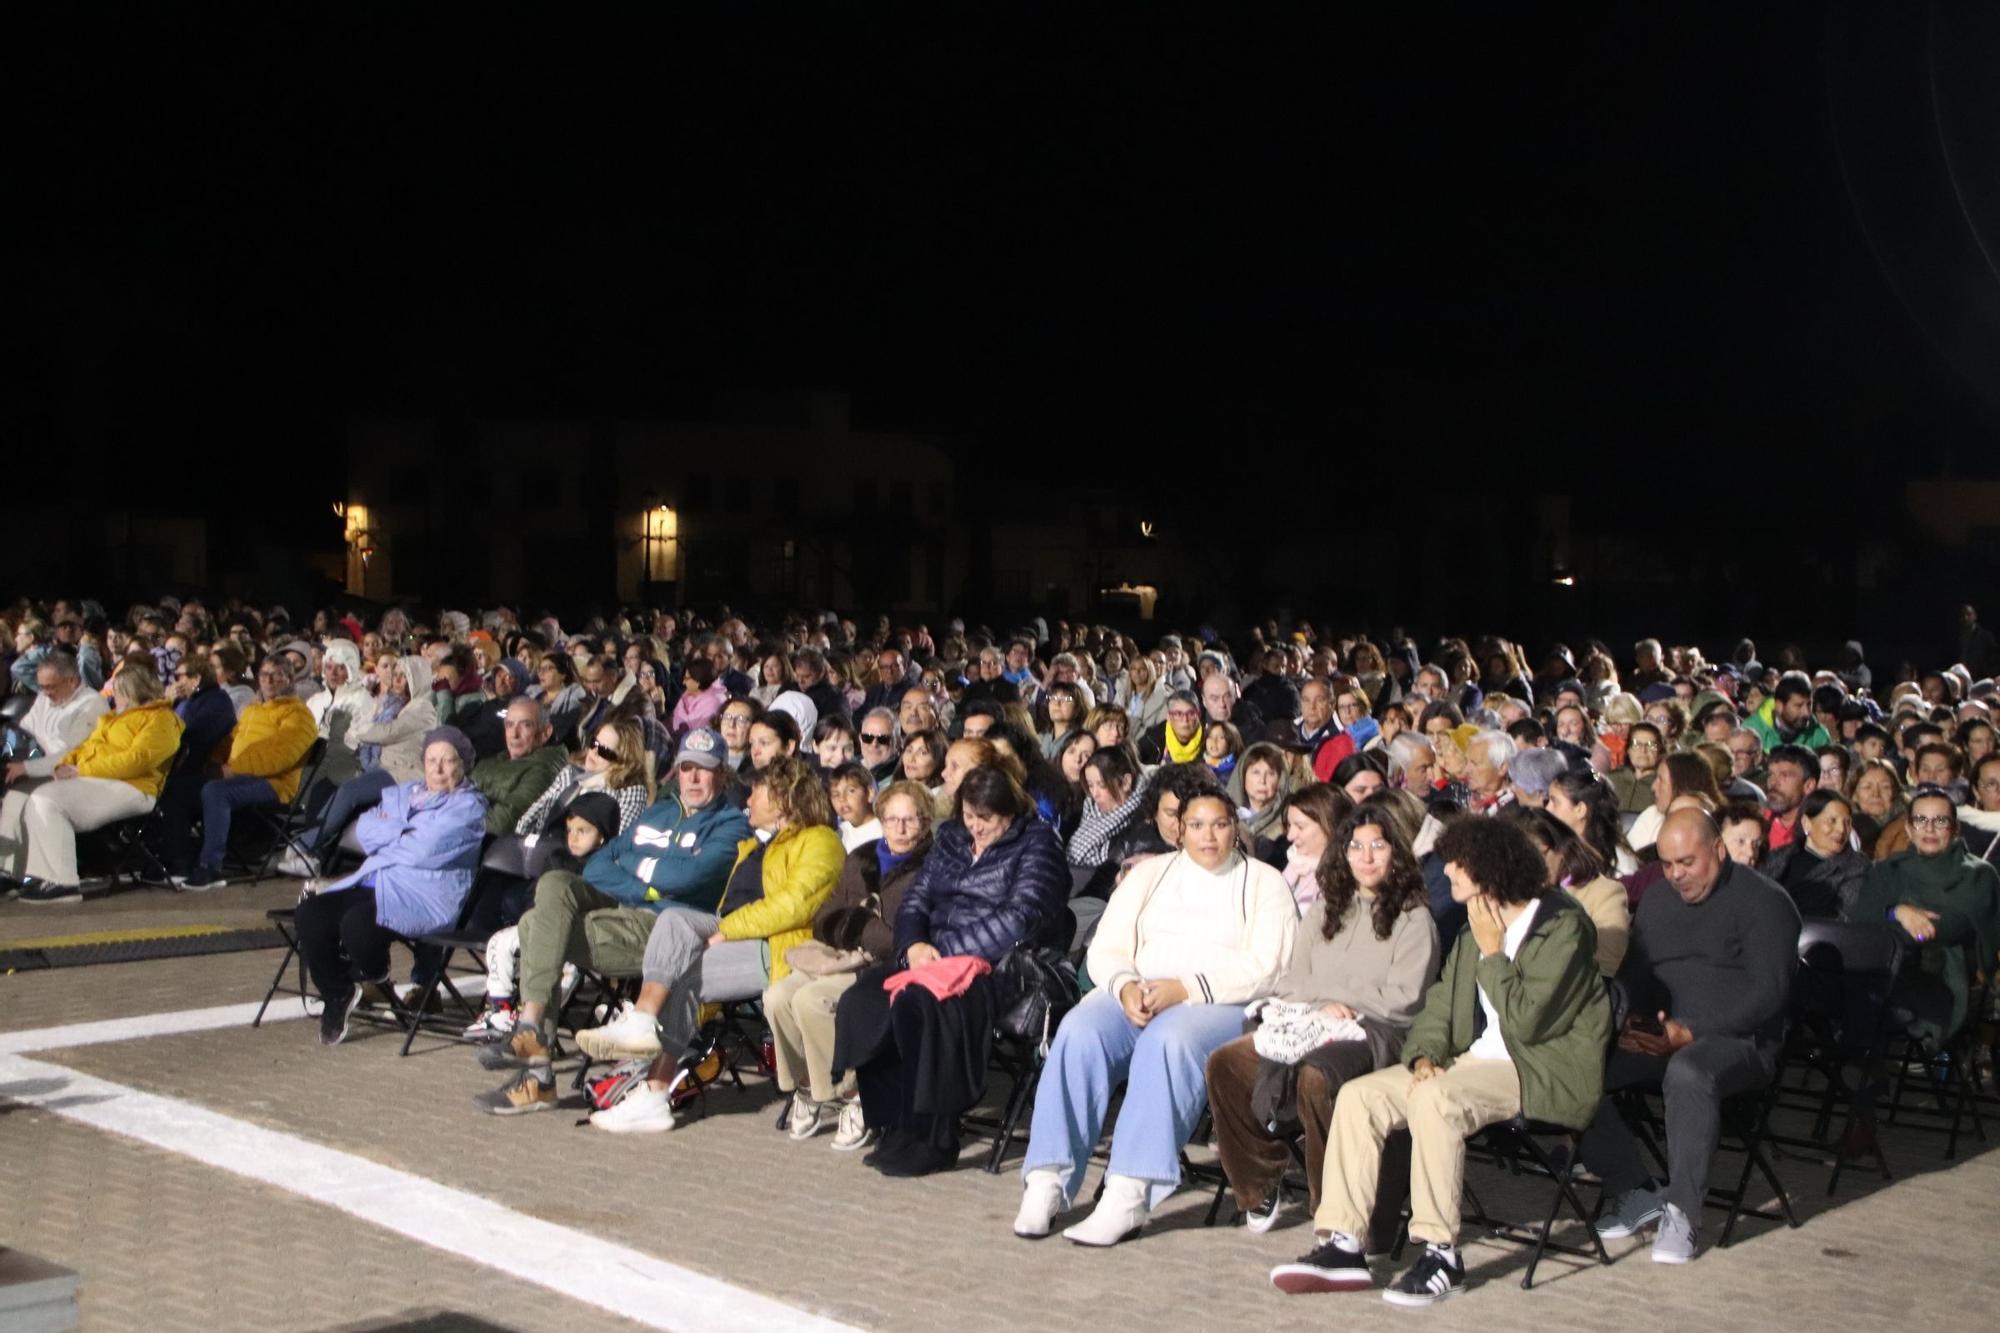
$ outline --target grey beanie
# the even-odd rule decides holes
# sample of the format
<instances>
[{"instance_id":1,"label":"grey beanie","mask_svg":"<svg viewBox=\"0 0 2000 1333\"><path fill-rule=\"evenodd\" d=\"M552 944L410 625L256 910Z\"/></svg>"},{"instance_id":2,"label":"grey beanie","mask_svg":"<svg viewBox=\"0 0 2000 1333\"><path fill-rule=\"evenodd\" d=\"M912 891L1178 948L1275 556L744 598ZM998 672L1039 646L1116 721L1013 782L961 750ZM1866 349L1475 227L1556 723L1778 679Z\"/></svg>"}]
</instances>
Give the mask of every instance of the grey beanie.
<instances>
[{"instance_id":1,"label":"grey beanie","mask_svg":"<svg viewBox=\"0 0 2000 1333\"><path fill-rule=\"evenodd\" d=\"M432 729L424 737L423 748L426 752L435 743L441 742L451 745L460 758L468 780L477 756L471 740L458 728L447 724Z\"/></svg>"}]
</instances>

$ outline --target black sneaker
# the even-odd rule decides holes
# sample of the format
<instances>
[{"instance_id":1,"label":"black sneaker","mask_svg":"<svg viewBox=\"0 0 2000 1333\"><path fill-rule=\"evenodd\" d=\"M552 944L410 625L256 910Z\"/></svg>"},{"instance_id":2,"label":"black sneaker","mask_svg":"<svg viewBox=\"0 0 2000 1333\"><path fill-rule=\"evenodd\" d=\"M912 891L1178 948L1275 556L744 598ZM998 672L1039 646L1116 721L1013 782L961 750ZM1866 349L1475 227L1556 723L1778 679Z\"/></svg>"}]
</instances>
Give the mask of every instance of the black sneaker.
<instances>
[{"instance_id":1,"label":"black sneaker","mask_svg":"<svg viewBox=\"0 0 2000 1333\"><path fill-rule=\"evenodd\" d=\"M324 1046L339 1045L347 1037L351 1017L360 997L359 989L351 989L344 997L324 1001L320 1029L320 1043Z\"/></svg>"},{"instance_id":2,"label":"black sneaker","mask_svg":"<svg viewBox=\"0 0 2000 1333\"><path fill-rule=\"evenodd\" d=\"M79 885L61 885L30 878L21 882L18 898L21 903L39 905L79 903L84 899Z\"/></svg>"},{"instance_id":3,"label":"black sneaker","mask_svg":"<svg viewBox=\"0 0 2000 1333\"><path fill-rule=\"evenodd\" d=\"M1296 1262L1275 1266L1269 1273L1270 1280L1275 1287L1289 1294L1310 1294L1361 1290L1373 1286L1373 1277L1361 1252L1345 1248L1329 1238Z\"/></svg>"},{"instance_id":4,"label":"black sneaker","mask_svg":"<svg viewBox=\"0 0 2000 1333\"><path fill-rule=\"evenodd\" d=\"M11 876L0 875L0 900L14 899L18 896L23 885L21 880Z\"/></svg>"},{"instance_id":5,"label":"black sneaker","mask_svg":"<svg viewBox=\"0 0 2000 1333\"><path fill-rule=\"evenodd\" d=\"M1466 1277L1461 1257L1447 1260L1435 1246L1426 1245L1424 1253L1412 1267L1382 1292L1384 1301L1401 1306L1420 1307L1437 1303L1466 1290Z\"/></svg>"}]
</instances>

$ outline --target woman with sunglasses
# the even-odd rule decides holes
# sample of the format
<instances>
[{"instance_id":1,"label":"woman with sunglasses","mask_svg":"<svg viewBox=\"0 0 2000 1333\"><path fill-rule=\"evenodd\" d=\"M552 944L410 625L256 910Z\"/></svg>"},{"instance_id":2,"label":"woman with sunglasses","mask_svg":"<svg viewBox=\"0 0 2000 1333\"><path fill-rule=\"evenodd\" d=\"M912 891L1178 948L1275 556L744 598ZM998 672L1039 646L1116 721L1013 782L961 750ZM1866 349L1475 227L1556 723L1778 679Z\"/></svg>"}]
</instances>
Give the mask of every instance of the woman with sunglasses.
<instances>
[{"instance_id":1,"label":"woman with sunglasses","mask_svg":"<svg viewBox=\"0 0 2000 1333\"><path fill-rule=\"evenodd\" d=\"M640 724L634 719L624 719L599 726L591 744L584 751L582 766L565 765L517 823L515 833L562 836L567 807L577 796L590 791L606 792L619 802L619 833L624 832L653 801L653 784L645 765L645 734Z\"/></svg>"}]
</instances>

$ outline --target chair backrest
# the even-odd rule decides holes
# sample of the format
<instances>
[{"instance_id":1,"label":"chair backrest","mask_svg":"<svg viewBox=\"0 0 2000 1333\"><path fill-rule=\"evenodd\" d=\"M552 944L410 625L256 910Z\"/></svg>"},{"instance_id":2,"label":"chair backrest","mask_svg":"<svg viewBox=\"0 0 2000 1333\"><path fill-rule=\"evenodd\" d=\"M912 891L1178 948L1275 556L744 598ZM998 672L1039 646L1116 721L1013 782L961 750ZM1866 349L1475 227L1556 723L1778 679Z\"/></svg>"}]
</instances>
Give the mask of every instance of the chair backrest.
<instances>
[{"instance_id":1,"label":"chair backrest","mask_svg":"<svg viewBox=\"0 0 2000 1333\"><path fill-rule=\"evenodd\" d=\"M520 835L504 834L491 838L482 853L480 865L481 870L525 878L528 852Z\"/></svg>"},{"instance_id":2,"label":"chair backrest","mask_svg":"<svg viewBox=\"0 0 2000 1333\"><path fill-rule=\"evenodd\" d=\"M0 722L20 724L31 709L37 696L33 693L24 692L10 695L0 702Z\"/></svg>"},{"instance_id":3,"label":"chair backrest","mask_svg":"<svg viewBox=\"0 0 2000 1333\"><path fill-rule=\"evenodd\" d=\"M327 752L328 741L323 737L316 737L302 758L300 769L300 779L292 799L287 808L291 811L297 809L316 779Z\"/></svg>"},{"instance_id":4,"label":"chair backrest","mask_svg":"<svg viewBox=\"0 0 2000 1333\"><path fill-rule=\"evenodd\" d=\"M1875 974L1893 974L1899 966L1902 948L1900 933L1884 923L1859 923L1811 918L1803 923L1798 944L1798 957L1802 969L1815 973L1852 975Z\"/></svg>"}]
</instances>

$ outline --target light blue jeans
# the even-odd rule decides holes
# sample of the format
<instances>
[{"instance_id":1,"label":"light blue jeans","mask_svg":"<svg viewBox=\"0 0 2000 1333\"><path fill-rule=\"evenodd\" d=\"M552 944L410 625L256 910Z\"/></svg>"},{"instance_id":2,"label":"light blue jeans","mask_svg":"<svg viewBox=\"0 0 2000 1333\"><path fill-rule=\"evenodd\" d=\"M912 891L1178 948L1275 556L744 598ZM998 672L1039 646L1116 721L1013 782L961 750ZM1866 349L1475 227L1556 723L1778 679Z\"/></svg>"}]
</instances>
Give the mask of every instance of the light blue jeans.
<instances>
[{"instance_id":1,"label":"light blue jeans","mask_svg":"<svg viewBox=\"0 0 2000 1333\"><path fill-rule=\"evenodd\" d=\"M1205 1067L1210 1052L1243 1033L1242 1006L1184 1003L1171 1007L1142 1029L1134 1025L1114 998L1100 991L1086 998L1062 1021L1038 1086L1024 1172L1053 1167L1062 1174L1066 1199L1072 1202L1102 1130L1114 1091L1122 1081L1126 1087L1110 1158L1108 1172L1149 1181L1152 1207L1164 1202L1181 1183L1180 1152L1192 1134L1206 1104Z\"/></svg>"}]
</instances>

